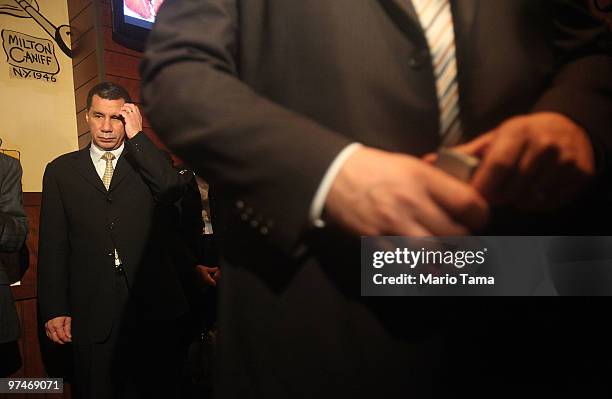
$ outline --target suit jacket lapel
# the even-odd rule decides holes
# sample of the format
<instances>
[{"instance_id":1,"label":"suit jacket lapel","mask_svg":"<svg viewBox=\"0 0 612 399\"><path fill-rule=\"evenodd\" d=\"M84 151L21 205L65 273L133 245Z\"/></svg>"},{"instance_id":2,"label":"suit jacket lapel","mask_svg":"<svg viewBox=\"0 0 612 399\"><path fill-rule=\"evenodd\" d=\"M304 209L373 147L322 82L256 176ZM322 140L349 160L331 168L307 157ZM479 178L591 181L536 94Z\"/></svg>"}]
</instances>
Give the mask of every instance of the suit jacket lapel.
<instances>
[{"instance_id":1,"label":"suit jacket lapel","mask_svg":"<svg viewBox=\"0 0 612 399\"><path fill-rule=\"evenodd\" d=\"M413 23L419 24L418 16L411 0L390 0L390 2L394 4L397 9L402 11L411 19Z\"/></svg>"},{"instance_id":2,"label":"suit jacket lapel","mask_svg":"<svg viewBox=\"0 0 612 399\"><path fill-rule=\"evenodd\" d=\"M126 145L117 162L113 175L109 191L113 191L127 176L134 172L134 170L126 158L128 150Z\"/></svg>"},{"instance_id":3,"label":"suit jacket lapel","mask_svg":"<svg viewBox=\"0 0 612 399\"><path fill-rule=\"evenodd\" d=\"M411 0L378 0L379 3L395 24L406 36L410 40L416 43L419 48L427 47L426 40L419 21L418 16Z\"/></svg>"},{"instance_id":4,"label":"suit jacket lapel","mask_svg":"<svg viewBox=\"0 0 612 399\"><path fill-rule=\"evenodd\" d=\"M76 171L89 183L97 189L106 195L107 190L104 186L102 181L96 170L91 158L89 146L76 153L76 160L77 164Z\"/></svg>"}]
</instances>

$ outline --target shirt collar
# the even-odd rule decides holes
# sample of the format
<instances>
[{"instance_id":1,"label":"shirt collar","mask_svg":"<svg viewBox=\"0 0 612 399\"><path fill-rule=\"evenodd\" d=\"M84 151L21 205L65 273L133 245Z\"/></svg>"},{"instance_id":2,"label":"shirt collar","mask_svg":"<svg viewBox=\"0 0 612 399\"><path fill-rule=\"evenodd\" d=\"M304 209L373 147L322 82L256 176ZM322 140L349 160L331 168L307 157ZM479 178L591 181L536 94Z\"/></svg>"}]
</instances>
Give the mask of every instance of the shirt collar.
<instances>
[{"instance_id":1,"label":"shirt collar","mask_svg":"<svg viewBox=\"0 0 612 399\"><path fill-rule=\"evenodd\" d=\"M100 148L94 143L92 142L90 146L90 152L92 159L96 160L100 160L105 152L111 152L115 157L115 159L118 159L122 153L124 148L124 143L120 144L122 145L116 149L111 151L107 151Z\"/></svg>"}]
</instances>

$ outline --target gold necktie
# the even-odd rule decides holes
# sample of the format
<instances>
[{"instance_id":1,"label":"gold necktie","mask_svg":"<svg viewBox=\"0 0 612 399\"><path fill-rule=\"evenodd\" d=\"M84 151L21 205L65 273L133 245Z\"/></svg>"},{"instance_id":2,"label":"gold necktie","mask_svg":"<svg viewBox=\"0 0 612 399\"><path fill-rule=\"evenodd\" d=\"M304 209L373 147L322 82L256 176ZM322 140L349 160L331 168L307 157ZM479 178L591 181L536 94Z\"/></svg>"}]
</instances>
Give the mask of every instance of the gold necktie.
<instances>
[{"instance_id":1,"label":"gold necktie","mask_svg":"<svg viewBox=\"0 0 612 399\"><path fill-rule=\"evenodd\" d=\"M112 162L115 158L115 156L110 152L105 152L102 157L106 161L106 165L103 177L102 179L103 183L107 190L109 189L111 183L114 170Z\"/></svg>"}]
</instances>

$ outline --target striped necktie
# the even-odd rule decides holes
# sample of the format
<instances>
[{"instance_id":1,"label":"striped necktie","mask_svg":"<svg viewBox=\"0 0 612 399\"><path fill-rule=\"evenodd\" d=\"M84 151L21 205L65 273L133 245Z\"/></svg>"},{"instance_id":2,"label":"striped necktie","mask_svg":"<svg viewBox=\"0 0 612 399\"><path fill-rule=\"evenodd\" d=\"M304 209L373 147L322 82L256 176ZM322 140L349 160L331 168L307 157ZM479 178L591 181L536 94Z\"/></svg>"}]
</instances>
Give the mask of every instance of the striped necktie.
<instances>
[{"instance_id":1,"label":"striped necktie","mask_svg":"<svg viewBox=\"0 0 612 399\"><path fill-rule=\"evenodd\" d=\"M105 152L102 156L102 158L106 161L106 165L103 177L102 179L103 183L108 191L111 183L114 170L112 162L115 158L115 156L110 152Z\"/></svg>"},{"instance_id":2,"label":"striped necktie","mask_svg":"<svg viewBox=\"0 0 612 399\"><path fill-rule=\"evenodd\" d=\"M439 107L440 123L440 133L443 147L457 145L461 139L462 131L459 116L459 93L457 79L457 69L454 32L452 15L449 0L412 0L427 40L430 51L432 64L436 81L436 89Z\"/></svg>"}]
</instances>

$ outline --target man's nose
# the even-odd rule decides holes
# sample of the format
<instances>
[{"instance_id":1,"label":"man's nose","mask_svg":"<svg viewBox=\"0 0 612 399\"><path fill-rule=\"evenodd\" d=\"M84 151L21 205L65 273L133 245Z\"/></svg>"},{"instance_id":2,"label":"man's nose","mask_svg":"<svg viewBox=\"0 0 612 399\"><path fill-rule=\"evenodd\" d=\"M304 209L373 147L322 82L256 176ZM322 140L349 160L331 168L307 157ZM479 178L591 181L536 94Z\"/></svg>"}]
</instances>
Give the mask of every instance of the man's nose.
<instances>
[{"instance_id":1,"label":"man's nose","mask_svg":"<svg viewBox=\"0 0 612 399\"><path fill-rule=\"evenodd\" d=\"M112 126L110 118L104 118L104 120L101 129L104 132L112 132Z\"/></svg>"}]
</instances>

